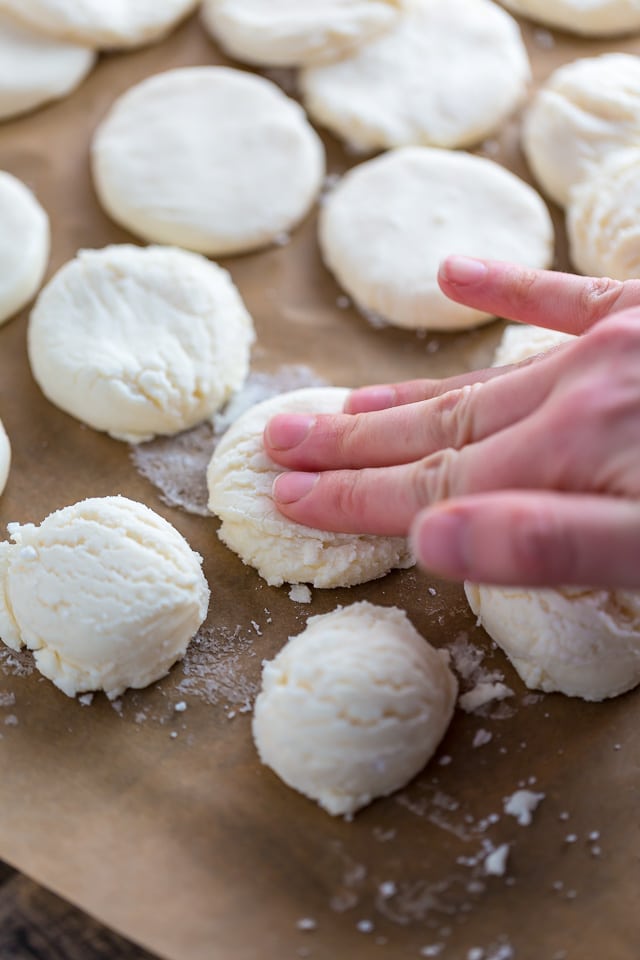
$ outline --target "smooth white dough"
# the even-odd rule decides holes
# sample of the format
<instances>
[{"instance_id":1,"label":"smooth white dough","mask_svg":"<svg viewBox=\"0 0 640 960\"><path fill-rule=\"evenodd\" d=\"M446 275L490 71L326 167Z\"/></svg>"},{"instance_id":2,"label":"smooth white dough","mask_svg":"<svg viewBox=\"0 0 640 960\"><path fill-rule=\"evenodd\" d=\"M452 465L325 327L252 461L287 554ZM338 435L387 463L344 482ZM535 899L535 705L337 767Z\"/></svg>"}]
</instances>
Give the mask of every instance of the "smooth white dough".
<instances>
[{"instance_id":1,"label":"smooth white dough","mask_svg":"<svg viewBox=\"0 0 640 960\"><path fill-rule=\"evenodd\" d=\"M12 541L0 542L0 638L13 650L32 649L37 669L69 697L84 691L104 690L111 699L118 696L128 687L141 688L165 675L174 662L180 659L207 613L210 592L201 568L202 559L171 524L143 504L120 496L87 499L51 513L40 525L11 523L7 526Z\"/></svg>"},{"instance_id":2,"label":"smooth white dough","mask_svg":"<svg viewBox=\"0 0 640 960\"><path fill-rule=\"evenodd\" d=\"M227 272L202 256L174 248L115 245L99 250L84 250L59 270L42 291L31 314L28 330L28 352L33 376L49 400L68 413L96 429L105 431L116 438L138 442L159 434L173 434L192 426L216 412L243 383L248 373L251 345L254 339L253 322Z\"/></svg>"},{"instance_id":3,"label":"smooth white dough","mask_svg":"<svg viewBox=\"0 0 640 960\"><path fill-rule=\"evenodd\" d=\"M335 60L351 53L363 43L386 31L397 22L402 0L204 0L201 10L205 27L228 54L239 60L260 66L292 67Z\"/></svg>"},{"instance_id":4,"label":"smooth white dough","mask_svg":"<svg viewBox=\"0 0 640 960\"><path fill-rule=\"evenodd\" d=\"M334 64L306 69L301 73L300 84L304 102L312 118L357 149L363 150L419 144L453 148L473 145L497 129L523 99L530 79L530 65L518 26L511 16L489 0L407 0L407 9L394 28L353 55Z\"/></svg>"},{"instance_id":5,"label":"smooth white dough","mask_svg":"<svg viewBox=\"0 0 640 960\"><path fill-rule=\"evenodd\" d=\"M103 207L114 220L148 241L173 244L210 255L228 255L264 246L297 225L309 211L321 188L325 170L324 148L301 107L273 83L257 75L222 67L192 67L168 71L148 78L119 97L95 134L92 147L92 163L95 186Z\"/></svg>"},{"instance_id":6,"label":"smooth white dough","mask_svg":"<svg viewBox=\"0 0 640 960\"><path fill-rule=\"evenodd\" d=\"M516 364L533 356L541 355L556 346L577 339L571 334L536 326L516 323L507 325L496 349L492 365L497 366Z\"/></svg>"},{"instance_id":7,"label":"smooth white dough","mask_svg":"<svg viewBox=\"0 0 640 960\"><path fill-rule=\"evenodd\" d=\"M524 116L522 128L522 145L528 164L545 193L563 207L568 203L571 188L591 174L608 154L620 148L640 145L640 57L623 53L608 53L597 57L578 59L555 70L536 93Z\"/></svg>"},{"instance_id":8,"label":"smooth white dough","mask_svg":"<svg viewBox=\"0 0 640 960\"><path fill-rule=\"evenodd\" d=\"M11 448L9 439L3 424L0 420L0 494L4 491L10 470L11 460Z\"/></svg>"},{"instance_id":9,"label":"smooth white dough","mask_svg":"<svg viewBox=\"0 0 640 960\"><path fill-rule=\"evenodd\" d=\"M181 20L195 9L200 0L0 0L0 10L12 16L39 31L59 39L105 49L137 46L153 42L162 38Z\"/></svg>"},{"instance_id":10,"label":"smooth white dough","mask_svg":"<svg viewBox=\"0 0 640 960\"><path fill-rule=\"evenodd\" d=\"M0 12L0 120L20 115L51 101L65 96L75 89L87 75L95 63L96 56L93 49L50 38Z\"/></svg>"},{"instance_id":11,"label":"smooth white dough","mask_svg":"<svg viewBox=\"0 0 640 960\"><path fill-rule=\"evenodd\" d=\"M42 283L49 259L50 247L50 229L48 216L32 192L17 178L6 172L0 170L0 323L4 322L22 309L34 296Z\"/></svg>"},{"instance_id":12,"label":"smooth white dough","mask_svg":"<svg viewBox=\"0 0 640 960\"><path fill-rule=\"evenodd\" d=\"M600 37L609 37L640 30L640 0L502 0L504 6L516 13L525 16L545 25L580 35Z\"/></svg>"},{"instance_id":13,"label":"smooth white dough","mask_svg":"<svg viewBox=\"0 0 640 960\"><path fill-rule=\"evenodd\" d=\"M533 267L548 267L553 257L554 238L552 222L543 200L530 186L493 161L463 153L420 147L407 147L391 151L350 170L327 197L320 213L319 236L323 260L358 306L373 312L397 327L451 330L472 327L488 320L490 315L450 301L440 290L436 278L440 263L449 253L513 261Z\"/></svg>"},{"instance_id":14,"label":"smooth white dough","mask_svg":"<svg viewBox=\"0 0 640 960\"><path fill-rule=\"evenodd\" d=\"M283 412L340 413L349 390L335 387L303 388L285 393L256 404L235 421L218 444L208 467L209 508L222 522L218 532L219 538L247 564L253 566L269 585L278 586L284 583L308 583L320 588L351 586L381 577L393 569L412 566L414 561L405 538L398 538L327 532L294 523L279 513L271 496L273 480L284 470L267 456L263 443L263 431L271 416Z\"/></svg>"},{"instance_id":15,"label":"smooth white dough","mask_svg":"<svg viewBox=\"0 0 640 960\"><path fill-rule=\"evenodd\" d=\"M640 148L611 153L588 179L583 181L572 190L567 211L567 231L570 257L575 268L587 276L605 276L623 280L640 277Z\"/></svg>"},{"instance_id":16,"label":"smooth white dough","mask_svg":"<svg viewBox=\"0 0 640 960\"><path fill-rule=\"evenodd\" d=\"M264 663L261 690L254 707L253 736L262 762L271 767L286 784L318 802L330 815L351 814L378 797L386 796L409 782L430 759L449 726L457 695L457 682L448 664L448 653L434 649L415 629L402 609L374 605L365 601L308 619L304 632L291 638L273 660Z\"/></svg>"}]
</instances>

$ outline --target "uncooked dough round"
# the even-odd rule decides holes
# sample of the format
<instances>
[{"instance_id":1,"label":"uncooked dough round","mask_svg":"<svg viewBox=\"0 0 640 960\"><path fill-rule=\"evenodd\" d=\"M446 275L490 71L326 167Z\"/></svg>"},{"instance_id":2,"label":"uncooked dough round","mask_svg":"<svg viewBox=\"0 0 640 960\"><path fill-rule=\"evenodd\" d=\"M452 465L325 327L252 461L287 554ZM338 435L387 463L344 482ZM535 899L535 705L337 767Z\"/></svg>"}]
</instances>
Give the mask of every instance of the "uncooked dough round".
<instances>
[{"instance_id":1,"label":"uncooked dough round","mask_svg":"<svg viewBox=\"0 0 640 960\"><path fill-rule=\"evenodd\" d=\"M11 451L10 442L3 424L0 420L0 494L4 491L9 473L11 461Z\"/></svg>"},{"instance_id":2,"label":"uncooked dough round","mask_svg":"<svg viewBox=\"0 0 640 960\"><path fill-rule=\"evenodd\" d=\"M567 227L570 257L576 269L587 276L606 276L621 280L640 277L640 148L611 154L592 175L572 190L567 212Z\"/></svg>"},{"instance_id":3,"label":"uncooked dough round","mask_svg":"<svg viewBox=\"0 0 640 960\"><path fill-rule=\"evenodd\" d=\"M552 222L543 200L531 187L493 161L463 153L419 147L398 148L350 170L327 197L320 214L319 237L324 261L357 304L399 327L449 330L468 328L486 321L490 315L450 301L440 290L436 278L440 263L449 253L511 261L542 269L552 261L554 239Z\"/></svg>"},{"instance_id":4,"label":"uncooked dough round","mask_svg":"<svg viewBox=\"0 0 640 960\"><path fill-rule=\"evenodd\" d=\"M574 335L537 326L516 323L507 325L496 349L492 365L501 366L519 363L531 357L536 356L562 344L577 339Z\"/></svg>"},{"instance_id":5,"label":"uncooked dough round","mask_svg":"<svg viewBox=\"0 0 640 960\"><path fill-rule=\"evenodd\" d=\"M51 101L65 96L77 87L88 74L95 62L95 53L91 49L48 37L0 12L0 120L20 115Z\"/></svg>"},{"instance_id":6,"label":"uncooked dough round","mask_svg":"<svg viewBox=\"0 0 640 960\"><path fill-rule=\"evenodd\" d=\"M290 639L273 661L264 663L261 691L256 701L253 722L254 739L262 762L271 767L285 783L318 802L329 814L352 814L375 798L388 795L410 781L430 759L449 726L457 695L457 682L448 665L448 653L434 649L415 629L402 609L374 605L365 601L309 619L304 632Z\"/></svg>"},{"instance_id":7,"label":"uncooked dough round","mask_svg":"<svg viewBox=\"0 0 640 960\"><path fill-rule=\"evenodd\" d=\"M300 80L304 101L311 116L356 149L365 150L415 144L455 148L475 144L498 128L524 97L530 77L529 60L516 22L510 15L488 0L408 0L406 11L393 29L341 62L303 70Z\"/></svg>"},{"instance_id":8,"label":"uncooked dough round","mask_svg":"<svg viewBox=\"0 0 640 960\"><path fill-rule=\"evenodd\" d=\"M181 20L197 7L199 0L0 0L0 10L12 16L39 31L59 39L105 49L137 46L153 42L162 38Z\"/></svg>"},{"instance_id":9,"label":"uncooked dough round","mask_svg":"<svg viewBox=\"0 0 640 960\"><path fill-rule=\"evenodd\" d=\"M239 60L260 66L292 67L335 60L351 53L359 46L391 28L398 20L401 0L299 0L204 0L202 10L205 27L229 55Z\"/></svg>"},{"instance_id":10,"label":"uncooked dough round","mask_svg":"<svg viewBox=\"0 0 640 960\"><path fill-rule=\"evenodd\" d=\"M49 400L76 418L119 439L140 442L158 434L173 434L192 426L213 414L243 385L249 369L250 350L254 337L252 320L227 272L199 255L174 248L115 245L99 250L84 250L58 271L41 293L31 315L28 330L28 350L33 376Z\"/></svg>"},{"instance_id":11,"label":"uncooked dough round","mask_svg":"<svg viewBox=\"0 0 640 960\"><path fill-rule=\"evenodd\" d=\"M133 87L117 101L95 134L92 150L93 176L101 203L114 220L149 241L179 245L208 255L225 255L249 250L268 244L297 225L309 211L322 186L325 171L324 148L301 107L273 83L256 75L221 67L191 67L160 73Z\"/></svg>"},{"instance_id":12,"label":"uncooked dough round","mask_svg":"<svg viewBox=\"0 0 640 960\"><path fill-rule=\"evenodd\" d=\"M50 249L50 232L48 216L31 191L19 180L10 174L0 170L0 323L4 322L22 309L34 296L42 283L48 262Z\"/></svg>"},{"instance_id":13,"label":"uncooked dough round","mask_svg":"<svg viewBox=\"0 0 640 960\"><path fill-rule=\"evenodd\" d=\"M328 532L310 528L289 520L278 511L271 496L273 481L284 470L267 456L263 443L263 432L268 420L275 414L288 412L340 413L349 391L335 386L294 390L269 399L252 407L233 423L215 450L208 469L209 508L222 522L218 532L219 538L247 564L253 566L269 585L278 586L284 583L308 583L321 588L351 586L381 577L393 569L412 566L414 561L405 538L397 538Z\"/></svg>"},{"instance_id":14,"label":"uncooked dough round","mask_svg":"<svg viewBox=\"0 0 640 960\"><path fill-rule=\"evenodd\" d=\"M614 36L640 30L640 6L637 0L502 0L503 4L515 13L525 16L545 25L581 35L600 37Z\"/></svg>"},{"instance_id":15,"label":"uncooked dough round","mask_svg":"<svg viewBox=\"0 0 640 960\"><path fill-rule=\"evenodd\" d=\"M491 587L466 583L465 590L472 610L489 635L504 651L527 686L547 692L556 691L594 702L624 693L640 683L640 593L628 591L601 591L576 588L538 589Z\"/></svg>"},{"instance_id":16,"label":"uncooked dough round","mask_svg":"<svg viewBox=\"0 0 640 960\"><path fill-rule=\"evenodd\" d=\"M622 147L640 146L640 57L622 53L610 53L595 57L576 60L556 70L538 91L524 117L522 132L522 145L528 164L545 193L563 207L568 203L571 188L589 175L609 153Z\"/></svg>"},{"instance_id":17,"label":"uncooked dough round","mask_svg":"<svg viewBox=\"0 0 640 960\"><path fill-rule=\"evenodd\" d=\"M0 638L12 649L30 648L39 671L70 697L84 691L103 690L112 699L129 687L141 688L165 675L182 655L208 612L209 592L199 556L173 526L143 504L118 496L84 500L50 514L40 525L11 523L7 526L12 541L0 542Z\"/></svg>"}]
</instances>

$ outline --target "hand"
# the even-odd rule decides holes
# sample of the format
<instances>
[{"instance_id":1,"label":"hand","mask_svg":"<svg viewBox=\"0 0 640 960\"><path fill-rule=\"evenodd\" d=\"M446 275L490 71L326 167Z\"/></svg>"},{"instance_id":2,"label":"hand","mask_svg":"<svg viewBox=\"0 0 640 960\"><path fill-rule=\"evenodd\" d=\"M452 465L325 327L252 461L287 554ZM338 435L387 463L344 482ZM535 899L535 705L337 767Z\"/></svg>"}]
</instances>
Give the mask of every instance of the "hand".
<instances>
[{"instance_id":1,"label":"hand","mask_svg":"<svg viewBox=\"0 0 640 960\"><path fill-rule=\"evenodd\" d=\"M452 579L501 584L639 587L640 583L640 281L620 282L525 269L502 263L449 258L440 270L440 286L450 297L496 315L584 335L522 365L478 371L442 381L422 381L362 388L351 393L342 416L279 415L271 419L265 432L265 448L273 460L292 471L276 478L273 497L284 516L310 526L339 531L411 536L418 561L433 572Z\"/></svg>"}]
</instances>

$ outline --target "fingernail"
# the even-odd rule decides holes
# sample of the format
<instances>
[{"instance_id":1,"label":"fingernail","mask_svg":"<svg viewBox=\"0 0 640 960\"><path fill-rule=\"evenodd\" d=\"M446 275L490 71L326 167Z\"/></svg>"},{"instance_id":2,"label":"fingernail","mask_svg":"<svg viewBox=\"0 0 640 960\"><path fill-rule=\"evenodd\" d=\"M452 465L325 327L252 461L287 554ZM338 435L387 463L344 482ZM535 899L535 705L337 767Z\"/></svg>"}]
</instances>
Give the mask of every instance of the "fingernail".
<instances>
[{"instance_id":1,"label":"fingernail","mask_svg":"<svg viewBox=\"0 0 640 960\"><path fill-rule=\"evenodd\" d=\"M395 405L397 400L396 392L394 388L386 386L372 386L358 389L350 394L345 403L345 412L350 413L370 412L380 410L387 409Z\"/></svg>"},{"instance_id":2,"label":"fingernail","mask_svg":"<svg viewBox=\"0 0 640 960\"><path fill-rule=\"evenodd\" d=\"M469 567L467 556L467 533L468 525L465 517L459 513L448 510L428 510L419 518L412 532L412 547L417 560L422 566L442 576L452 579L465 579Z\"/></svg>"},{"instance_id":3,"label":"fingernail","mask_svg":"<svg viewBox=\"0 0 640 960\"><path fill-rule=\"evenodd\" d=\"M440 268L440 275L446 280L452 283L460 285L472 285L483 281L486 277L488 273L488 268L485 263L479 260L462 256L450 256L442 264Z\"/></svg>"},{"instance_id":4,"label":"fingernail","mask_svg":"<svg viewBox=\"0 0 640 960\"><path fill-rule=\"evenodd\" d=\"M287 450L297 446L307 437L315 422L315 417L302 414L282 414L272 417L268 424L265 433L268 444L274 449L281 450Z\"/></svg>"},{"instance_id":5,"label":"fingernail","mask_svg":"<svg viewBox=\"0 0 640 960\"><path fill-rule=\"evenodd\" d=\"M274 480L272 491L273 500L279 503L286 504L295 502L301 499L309 493L315 484L318 477L317 473L291 472L281 474Z\"/></svg>"}]
</instances>

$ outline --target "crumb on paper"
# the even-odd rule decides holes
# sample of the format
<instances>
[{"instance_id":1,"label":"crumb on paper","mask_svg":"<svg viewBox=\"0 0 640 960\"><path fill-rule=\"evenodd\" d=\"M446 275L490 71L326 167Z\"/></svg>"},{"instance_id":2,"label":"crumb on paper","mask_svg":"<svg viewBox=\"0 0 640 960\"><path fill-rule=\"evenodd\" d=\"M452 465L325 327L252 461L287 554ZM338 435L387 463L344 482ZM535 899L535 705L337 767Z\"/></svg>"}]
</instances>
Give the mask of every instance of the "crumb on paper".
<instances>
[{"instance_id":1,"label":"crumb on paper","mask_svg":"<svg viewBox=\"0 0 640 960\"><path fill-rule=\"evenodd\" d=\"M499 876L503 876L506 870L506 866L509 853L509 844L505 843L499 846L487 855L484 862L484 870L487 875Z\"/></svg>"},{"instance_id":2,"label":"crumb on paper","mask_svg":"<svg viewBox=\"0 0 640 960\"><path fill-rule=\"evenodd\" d=\"M77 698L79 703L83 706L89 706L93 703L94 695L92 692L88 692L81 695Z\"/></svg>"},{"instance_id":3,"label":"crumb on paper","mask_svg":"<svg viewBox=\"0 0 640 960\"><path fill-rule=\"evenodd\" d=\"M460 707L466 712L473 712L486 704L495 700L502 700L514 695L513 690L501 682L493 682L481 681L474 687L460 697L458 702Z\"/></svg>"},{"instance_id":4,"label":"crumb on paper","mask_svg":"<svg viewBox=\"0 0 640 960\"><path fill-rule=\"evenodd\" d=\"M317 922L313 918L309 917L302 917L296 921L296 928L301 931L306 932L310 932L316 930L317 926Z\"/></svg>"},{"instance_id":5,"label":"crumb on paper","mask_svg":"<svg viewBox=\"0 0 640 960\"><path fill-rule=\"evenodd\" d=\"M186 701L182 700L174 704L174 712L180 713L187 711L187 705Z\"/></svg>"},{"instance_id":6,"label":"crumb on paper","mask_svg":"<svg viewBox=\"0 0 640 960\"><path fill-rule=\"evenodd\" d=\"M421 948L420 953L420 957L435 957L439 956L442 952L444 948L444 943L435 943L430 945L427 945Z\"/></svg>"},{"instance_id":7,"label":"crumb on paper","mask_svg":"<svg viewBox=\"0 0 640 960\"><path fill-rule=\"evenodd\" d=\"M288 596L293 602L306 604L311 602L312 598L312 593L309 587L305 584L292 584L290 588Z\"/></svg>"},{"instance_id":8,"label":"crumb on paper","mask_svg":"<svg viewBox=\"0 0 640 960\"><path fill-rule=\"evenodd\" d=\"M505 799L504 809L505 813L515 817L519 825L526 826L530 825L532 821L533 813L545 797L545 793L537 793L526 789L522 789L515 792L509 797Z\"/></svg>"},{"instance_id":9,"label":"crumb on paper","mask_svg":"<svg viewBox=\"0 0 640 960\"><path fill-rule=\"evenodd\" d=\"M374 925L372 921L368 919L364 919L357 922L356 927L359 932L364 933L371 933L374 929Z\"/></svg>"},{"instance_id":10,"label":"crumb on paper","mask_svg":"<svg viewBox=\"0 0 640 960\"><path fill-rule=\"evenodd\" d=\"M472 743L472 748L478 748L491 742L493 736L491 732L483 728L479 728L475 734Z\"/></svg>"}]
</instances>

